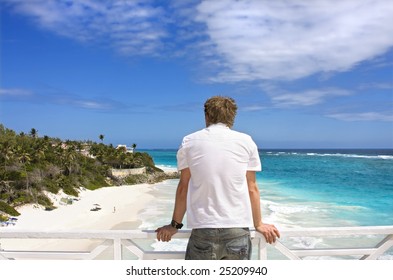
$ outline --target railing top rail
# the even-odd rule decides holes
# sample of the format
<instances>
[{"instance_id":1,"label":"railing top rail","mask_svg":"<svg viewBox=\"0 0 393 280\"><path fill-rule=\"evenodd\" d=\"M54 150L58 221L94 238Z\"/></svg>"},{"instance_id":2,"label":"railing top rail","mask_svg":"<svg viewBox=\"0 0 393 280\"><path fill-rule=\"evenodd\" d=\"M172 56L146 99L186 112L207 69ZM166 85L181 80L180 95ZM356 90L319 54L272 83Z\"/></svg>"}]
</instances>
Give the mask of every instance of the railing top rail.
<instances>
[{"instance_id":1,"label":"railing top rail","mask_svg":"<svg viewBox=\"0 0 393 280\"><path fill-rule=\"evenodd\" d=\"M353 235L384 234L393 234L393 226L373 226L351 227L323 227L309 228L293 229L289 229L281 230L282 236L289 236L293 237L306 236L324 236L328 235L330 236Z\"/></svg>"},{"instance_id":2,"label":"railing top rail","mask_svg":"<svg viewBox=\"0 0 393 280\"><path fill-rule=\"evenodd\" d=\"M69 230L65 231L55 230L38 231L26 230L14 230L9 228L3 229L0 228L0 238L28 238L73 239L138 239L155 238L155 230ZM291 229L284 229L280 231L282 237L316 236L332 236L380 234L393 234L393 226L372 226L368 227L327 227L313 228ZM187 230L180 230L175 236L175 238L187 238L190 236L191 230L185 229ZM251 232L253 237L257 237L260 235L253 230Z\"/></svg>"}]
</instances>

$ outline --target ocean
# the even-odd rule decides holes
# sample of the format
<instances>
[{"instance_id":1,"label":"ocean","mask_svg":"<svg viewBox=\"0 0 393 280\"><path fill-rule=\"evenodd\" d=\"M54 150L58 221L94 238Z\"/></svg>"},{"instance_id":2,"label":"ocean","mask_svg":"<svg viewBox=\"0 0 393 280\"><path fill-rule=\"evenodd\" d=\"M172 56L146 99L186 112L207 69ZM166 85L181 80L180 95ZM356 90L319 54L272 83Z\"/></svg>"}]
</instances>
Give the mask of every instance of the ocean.
<instances>
[{"instance_id":1,"label":"ocean","mask_svg":"<svg viewBox=\"0 0 393 280\"><path fill-rule=\"evenodd\" d=\"M393 225L393 150L260 150L263 171L257 173L257 180L260 190L263 222L275 224L279 229L317 227L366 226L372 226ZM177 180L168 180L154 187L154 195L158 197L157 203L150 205L139 214L142 221L141 229L154 229L169 222L172 216ZM152 156L156 165L164 169L176 169L176 150L143 150ZM298 247L307 247L320 241L316 240L298 240ZM161 250L166 248L183 247L184 243L176 244L161 244L156 244ZM387 259L393 259L393 252L389 252Z\"/></svg>"}]
</instances>

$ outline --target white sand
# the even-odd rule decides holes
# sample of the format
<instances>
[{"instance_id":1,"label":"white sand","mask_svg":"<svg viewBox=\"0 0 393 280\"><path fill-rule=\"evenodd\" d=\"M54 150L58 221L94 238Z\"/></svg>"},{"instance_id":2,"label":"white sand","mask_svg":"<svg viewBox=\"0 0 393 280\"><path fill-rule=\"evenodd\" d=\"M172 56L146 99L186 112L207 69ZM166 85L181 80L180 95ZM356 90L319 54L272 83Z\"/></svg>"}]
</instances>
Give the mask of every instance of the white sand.
<instances>
[{"instance_id":1,"label":"white sand","mask_svg":"<svg viewBox=\"0 0 393 280\"><path fill-rule=\"evenodd\" d=\"M57 209L50 211L45 211L42 207L38 207L33 205L26 205L18 209L21 214L15 224L7 227L1 227L0 230L30 230L35 231L58 230L90 230L95 229L99 230L118 229L137 229L141 223L138 219L138 212L143 210L144 206L155 198L149 192L152 186L147 184L113 187L106 187L92 191L86 190L81 191L78 198L70 205L64 205L60 204L60 199L70 197L62 193L57 195L47 194L52 200ZM59 246L64 249L69 248L72 242L79 250L89 249L93 243L82 240L61 241L53 240L23 240L3 239L0 242L3 249L8 249L13 250L18 249L31 250L35 249L48 250L55 247L59 250ZM90 211L96 206L93 204L98 204L101 210L97 211Z\"/></svg>"}]
</instances>

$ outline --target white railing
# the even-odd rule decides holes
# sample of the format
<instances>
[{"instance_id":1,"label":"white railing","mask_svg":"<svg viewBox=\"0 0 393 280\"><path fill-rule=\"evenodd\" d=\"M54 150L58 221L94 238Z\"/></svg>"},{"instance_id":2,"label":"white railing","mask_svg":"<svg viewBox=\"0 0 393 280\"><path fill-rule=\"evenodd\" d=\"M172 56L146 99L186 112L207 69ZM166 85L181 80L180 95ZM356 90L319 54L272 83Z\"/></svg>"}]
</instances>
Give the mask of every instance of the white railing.
<instances>
[{"instance_id":1,"label":"white railing","mask_svg":"<svg viewBox=\"0 0 393 280\"><path fill-rule=\"evenodd\" d=\"M164 259L184 259L185 251L154 251L151 246L146 245L146 241L155 242L155 231L129 230L91 230L69 231L31 231L13 230L8 228L4 230L0 229L0 246L2 242L6 245L0 248L0 260L21 259L98 259L104 254L107 258L116 260L127 259L141 259L145 260ZM319 257L362 259L378 259L393 247L393 226L374 226L372 227L348 227L326 228L312 228L281 230L281 237L275 244L269 245L259 233L252 231L252 237L253 247L257 249L253 259L270 259L279 254L283 258L297 260ZM48 240L52 239L65 240L87 240L87 242L98 241L98 245L93 249L89 251L72 250L71 246L65 250L53 250L49 251L31 250L12 250L7 244L9 239L26 240L39 239ZM307 238L332 239L334 247L326 247L327 242L312 243L312 248L298 249L296 244L297 240L307 240ZM176 239L187 239L190 234L190 230L183 230L174 235ZM388 253L387 258L393 258L393 251ZM340 239L342 244L338 247ZM350 245L352 242L356 247Z\"/></svg>"}]
</instances>

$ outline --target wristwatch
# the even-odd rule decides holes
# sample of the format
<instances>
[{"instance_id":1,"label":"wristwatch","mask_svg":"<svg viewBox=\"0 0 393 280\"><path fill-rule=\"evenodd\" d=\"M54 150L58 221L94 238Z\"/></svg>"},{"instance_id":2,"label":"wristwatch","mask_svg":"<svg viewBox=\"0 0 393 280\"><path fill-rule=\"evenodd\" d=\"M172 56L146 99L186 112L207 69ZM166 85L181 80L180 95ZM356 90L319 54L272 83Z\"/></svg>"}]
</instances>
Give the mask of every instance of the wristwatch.
<instances>
[{"instance_id":1,"label":"wristwatch","mask_svg":"<svg viewBox=\"0 0 393 280\"><path fill-rule=\"evenodd\" d=\"M182 223L179 223L174 220L172 220L171 223L171 225L173 228L180 229L184 226L183 225Z\"/></svg>"}]
</instances>

